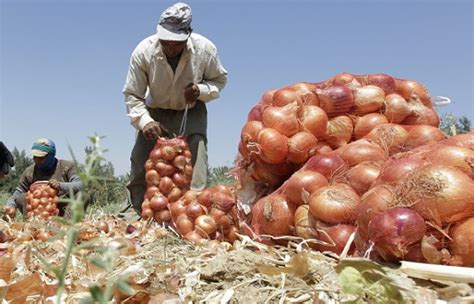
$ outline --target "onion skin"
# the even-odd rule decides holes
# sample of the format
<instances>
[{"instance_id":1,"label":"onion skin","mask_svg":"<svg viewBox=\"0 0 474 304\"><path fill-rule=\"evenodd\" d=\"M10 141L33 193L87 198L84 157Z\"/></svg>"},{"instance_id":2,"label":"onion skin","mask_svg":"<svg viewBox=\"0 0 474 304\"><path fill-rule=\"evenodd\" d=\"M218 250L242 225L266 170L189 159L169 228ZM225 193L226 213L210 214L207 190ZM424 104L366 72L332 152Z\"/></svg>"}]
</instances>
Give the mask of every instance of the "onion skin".
<instances>
[{"instance_id":1,"label":"onion skin","mask_svg":"<svg viewBox=\"0 0 474 304\"><path fill-rule=\"evenodd\" d=\"M412 172L418 168L423 167L426 163L422 160L416 157L405 157L398 159L392 159L386 162L381 171L379 177L379 181L382 183L395 183L401 181L408 173Z\"/></svg>"},{"instance_id":2,"label":"onion skin","mask_svg":"<svg viewBox=\"0 0 474 304\"><path fill-rule=\"evenodd\" d=\"M213 217L208 215L202 215L198 217L197 217L195 221L195 230L202 236L206 238L208 238L214 234L217 230L217 224Z\"/></svg>"},{"instance_id":3,"label":"onion skin","mask_svg":"<svg viewBox=\"0 0 474 304\"><path fill-rule=\"evenodd\" d=\"M394 208L374 217L369 224L369 240L373 242L378 253L387 261L397 261L404 258L408 251L411 245L421 241L426 231L426 226L422 217L411 209L405 208Z\"/></svg>"},{"instance_id":4,"label":"onion skin","mask_svg":"<svg viewBox=\"0 0 474 304\"><path fill-rule=\"evenodd\" d=\"M452 239L452 243L450 245L451 253L453 257L454 263L461 266L470 267L474 267L474 216L454 228L451 234Z\"/></svg>"},{"instance_id":5,"label":"onion skin","mask_svg":"<svg viewBox=\"0 0 474 304\"><path fill-rule=\"evenodd\" d=\"M355 232L357 228L353 225L341 224L331 226L318 228L318 235L320 240L332 245L322 245L318 244L314 247L320 251L330 251L335 253L339 255L341 254L351 235L351 234ZM355 249L355 245L356 244L352 243L348 252L349 256L353 253Z\"/></svg>"},{"instance_id":6,"label":"onion skin","mask_svg":"<svg viewBox=\"0 0 474 304\"><path fill-rule=\"evenodd\" d=\"M246 123L242 129L241 134L241 139L243 143L256 142L258 137L258 133L263 129L263 123L259 121L248 121Z\"/></svg>"},{"instance_id":7,"label":"onion skin","mask_svg":"<svg viewBox=\"0 0 474 304\"><path fill-rule=\"evenodd\" d=\"M329 118L324 110L317 106L311 105L305 105L302 109L299 115L299 119L302 129L309 132L318 138L326 135L327 131L328 122Z\"/></svg>"},{"instance_id":8,"label":"onion skin","mask_svg":"<svg viewBox=\"0 0 474 304\"><path fill-rule=\"evenodd\" d=\"M356 139L360 139L369 134L371 130L375 128L376 126L388 123L388 122L387 118L383 115L378 113L372 113L359 117L356 121L354 128L354 136Z\"/></svg>"},{"instance_id":9,"label":"onion skin","mask_svg":"<svg viewBox=\"0 0 474 304\"><path fill-rule=\"evenodd\" d=\"M384 184L375 186L364 194L361 198L361 202L356 208L355 212L356 216L356 221L358 228L358 234L360 239L366 242L368 241L369 228L369 224L372 219L377 215L389 209L393 202L395 197L395 188L387 184ZM357 248L362 251L366 248Z\"/></svg>"},{"instance_id":10,"label":"onion skin","mask_svg":"<svg viewBox=\"0 0 474 304\"><path fill-rule=\"evenodd\" d=\"M394 78L389 75L385 74L369 74L367 78L367 81L369 85L373 85L379 87L383 90L386 95L394 93L396 90L396 83Z\"/></svg>"},{"instance_id":11,"label":"onion skin","mask_svg":"<svg viewBox=\"0 0 474 304\"><path fill-rule=\"evenodd\" d=\"M288 89L295 91L297 93L301 100L304 105L312 105L319 106L320 103L318 98L315 92L316 88L316 85L312 83L304 82L300 82L287 87L285 88Z\"/></svg>"},{"instance_id":12,"label":"onion skin","mask_svg":"<svg viewBox=\"0 0 474 304\"><path fill-rule=\"evenodd\" d=\"M325 141L333 148L337 149L347 144L351 140L353 131L353 124L352 119L347 116L343 115L339 116L333 118L329 120L326 134L324 137Z\"/></svg>"},{"instance_id":13,"label":"onion skin","mask_svg":"<svg viewBox=\"0 0 474 304\"><path fill-rule=\"evenodd\" d=\"M413 100L420 99L423 104L431 109L432 107L432 102L427 90L426 87L415 81L409 80L396 79L397 93L407 100Z\"/></svg>"},{"instance_id":14,"label":"onion skin","mask_svg":"<svg viewBox=\"0 0 474 304\"><path fill-rule=\"evenodd\" d=\"M385 99L385 92L380 88L376 86L372 85L368 85L354 90L354 110L357 115L362 115L370 113L379 111L382 107L384 103Z\"/></svg>"},{"instance_id":15,"label":"onion skin","mask_svg":"<svg viewBox=\"0 0 474 304\"><path fill-rule=\"evenodd\" d=\"M351 143L345 146L340 149L340 155L343 160L351 167L359 164L365 161L378 162L383 163L387 158L386 152L378 145L369 141L363 139Z\"/></svg>"},{"instance_id":16,"label":"onion skin","mask_svg":"<svg viewBox=\"0 0 474 304\"><path fill-rule=\"evenodd\" d=\"M381 147L391 155L399 152L403 150L403 146L408 136L408 132L400 125L389 123L391 124L386 124L380 125L374 128L366 137L366 138L371 140L377 144Z\"/></svg>"},{"instance_id":17,"label":"onion skin","mask_svg":"<svg viewBox=\"0 0 474 304\"><path fill-rule=\"evenodd\" d=\"M390 123L401 123L410 113L410 109L405 99L401 96L397 94L390 94L386 96L384 104L385 108L383 113L384 115Z\"/></svg>"},{"instance_id":18,"label":"onion skin","mask_svg":"<svg viewBox=\"0 0 474 304\"><path fill-rule=\"evenodd\" d=\"M357 194L362 195L370 189L377 179L380 173L381 167L379 164L370 162L363 162L353 167L348 171L347 178L348 182L351 186L356 192Z\"/></svg>"},{"instance_id":19,"label":"onion skin","mask_svg":"<svg viewBox=\"0 0 474 304\"><path fill-rule=\"evenodd\" d=\"M338 85L334 85L327 88L320 90L319 88L316 92L320 101L320 107L327 113L329 117L333 117L345 114L349 112L354 105L354 97L352 92L349 87Z\"/></svg>"},{"instance_id":20,"label":"onion skin","mask_svg":"<svg viewBox=\"0 0 474 304\"><path fill-rule=\"evenodd\" d=\"M318 189L329 185L328 180L320 173L309 170L299 170L292 175L285 183L283 187L283 192L288 198L292 202L297 205L306 204L308 200L311 193Z\"/></svg>"},{"instance_id":21,"label":"onion skin","mask_svg":"<svg viewBox=\"0 0 474 304\"><path fill-rule=\"evenodd\" d=\"M249 112L247 119L249 121L260 121L261 123L262 117L262 113L264 108L264 104L263 103L259 103L253 107Z\"/></svg>"},{"instance_id":22,"label":"onion skin","mask_svg":"<svg viewBox=\"0 0 474 304\"><path fill-rule=\"evenodd\" d=\"M398 200L398 204L404 206L411 206L416 211L425 219L441 226L467 219L474 214L474 181L468 177L465 173L456 168L442 165L428 165L419 169L406 177L397 188Z\"/></svg>"},{"instance_id":23,"label":"onion skin","mask_svg":"<svg viewBox=\"0 0 474 304\"><path fill-rule=\"evenodd\" d=\"M436 145L429 151L423 153L423 156L434 164L438 164L442 165L455 167L463 172L468 175L471 179L474 178L474 151L466 148L458 147L454 146Z\"/></svg>"},{"instance_id":24,"label":"onion skin","mask_svg":"<svg viewBox=\"0 0 474 304\"><path fill-rule=\"evenodd\" d=\"M410 114L401 122L401 124L410 125L430 125L436 127L438 127L440 123L439 117L435 111L425 106L420 102L413 102L408 104L410 110Z\"/></svg>"},{"instance_id":25,"label":"onion skin","mask_svg":"<svg viewBox=\"0 0 474 304\"><path fill-rule=\"evenodd\" d=\"M318 233L315 228L314 225L315 220L309 212L309 205L301 205L296 209L295 214L295 233L296 235L305 239L318 239Z\"/></svg>"},{"instance_id":26,"label":"onion skin","mask_svg":"<svg viewBox=\"0 0 474 304\"><path fill-rule=\"evenodd\" d=\"M355 75L348 73L343 72L345 73L340 73L334 77L331 81L332 85L337 85L346 86L352 89L353 89L357 88L361 86L361 83L356 79Z\"/></svg>"},{"instance_id":27,"label":"onion skin","mask_svg":"<svg viewBox=\"0 0 474 304\"><path fill-rule=\"evenodd\" d=\"M300 125L297 116L298 106L296 102L293 102L281 107L272 106L268 107L263 111L262 116L262 123L265 128L271 128L276 130L287 137L291 136L299 131Z\"/></svg>"},{"instance_id":28,"label":"onion skin","mask_svg":"<svg viewBox=\"0 0 474 304\"><path fill-rule=\"evenodd\" d=\"M355 209L360 201L360 197L348 184L337 183L319 189L313 192L309 198L309 207L310 212L315 218L331 224L346 223L353 223L355 220Z\"/></svg>"},{"instance_id":29,"label":"onion skin","mask_svg":"<svg viewBox=\"0 0 474 304\"><path fill-rule=\"evenodd\" d=\"M259 155L261 159L270 164L277 164L281 163L286 159L288 151L288 138L277 131L273 129L269 128L263 128L259 133L258 138L258 142L262 150L260 155Z\"/></svg>"},{"instance_id":30,"label":"onion skin","mask_svg":"<svg viewBox=\"0 0 474 304\"><path fill-rule=\"evenodd\" d=\"M252 209L252 227L256 232L261 231L266 234L276 236L293 235L294 229L294 218L295 208L294 204L290 203L284 195L278 194L273 194L259 200Z\"/></svg>"},{"instance_id":31,"label":"onion skin","mask_svg":"<svg viewBox=\"0 0 474 304\"><path fill-rule=\"evenodd\" d=\"M287 159L288 161L296 164L300 164L305 163L307 159L315 154L316 150L317 138L309 132L299 132L291 136L288 140L288 152Z\"/></svg>"},{"instance_id":32,"label":"onion skin","mask_svg":"<svg viewBox=\"0 0 474 304\"><path fill-rule=\"evenodd\" d=\"M326 154L316 155L310 158L305 164L304 169L314 171L320 173L324 176L330 181L332 181L345 174L348 170L348 166L346 162L342 159L337 151L333 151Z\"/></svg>"},{"instance_id":33,"label":"onion skin","mask_svg":"<svg viewBox=\"0 0 474 304\"><path fill-rule=\"evenodd\" d=\"M439 128L427 125L417 125L410 128L404 146L405 150L411 150L420 146L428 144L432 144L443 140L447 138L446 134L442 131Z\"/></svg>"},{"instance_id":34,"label":"onion skin","mask_svg":"<svg viewBox=\"0 0 474 304\"><path fill-rule=\"evenodd\" d=\"M273 106L282 107L294 102L296 102L298 105L301 104L301 99L295 91L287 89L280 89L276 91L275 92L272 97L272 104Z\"/></svg>"}]
</instances>

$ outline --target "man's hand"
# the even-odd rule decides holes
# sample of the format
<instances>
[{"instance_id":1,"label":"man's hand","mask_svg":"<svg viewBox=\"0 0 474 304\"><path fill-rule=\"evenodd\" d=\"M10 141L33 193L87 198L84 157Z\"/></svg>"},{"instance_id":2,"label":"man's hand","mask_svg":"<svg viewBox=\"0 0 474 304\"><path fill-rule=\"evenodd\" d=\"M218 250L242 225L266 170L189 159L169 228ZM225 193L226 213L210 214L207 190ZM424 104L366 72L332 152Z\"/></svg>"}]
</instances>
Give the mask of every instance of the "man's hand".
<instances>
[{"instance_id":1,"label":"man's hand","mask_svg":"<svg viewBox=\"0 0 474 304\"><path fill-rule=\"evenodd\" d=\"M191 104L195 102L198 98L200 94L200 92L199 87L195 84L189 83L185 88L184 93L185 99L188 104Z\"/></svg>"},{"instance_id":2,"label":"man's hand","mask_svg":"<svg viewBox=\"0 0 474 304\"><path fill-rule=\"evenodd\" d=\"M58 191L59 191L59 182L55 179L51 179L48 181L48 185L54 189Z\"/></svg>"},{"instance_id":3,"label":"man's hand","mask_svg":"<svg viewBox=\"0 0 474 304\"><path fill-rule=\"evenodd\" d=\"M10 170L14 165L14 160L13 156L6 146L1 141L0 144L0 178L8 174Z\"/></svg>"},{"instance_id":4,"label":"man's hand","mask_svg":"<svg viewBox=\"0 0 474 304\"><path fill-rule=\"evenodd\" d=\"M8 206L4 208L4 213L12 219L15 218L16 212L16 208L12 206Z\"/></svg>"},{"instance_id":5,"label":"man's hand","mask_svg":"<svg viewBox=\"0 0 474 304\"><path fill-rule=\"evenodd\" d=\"M162 126L161 126L159 122L154 121L154 122L147 123L143 129L143 133L146 139L151 140L156 140L160 137L165 135L169 133L167 129Z\"/></svg>"}]
</instances>

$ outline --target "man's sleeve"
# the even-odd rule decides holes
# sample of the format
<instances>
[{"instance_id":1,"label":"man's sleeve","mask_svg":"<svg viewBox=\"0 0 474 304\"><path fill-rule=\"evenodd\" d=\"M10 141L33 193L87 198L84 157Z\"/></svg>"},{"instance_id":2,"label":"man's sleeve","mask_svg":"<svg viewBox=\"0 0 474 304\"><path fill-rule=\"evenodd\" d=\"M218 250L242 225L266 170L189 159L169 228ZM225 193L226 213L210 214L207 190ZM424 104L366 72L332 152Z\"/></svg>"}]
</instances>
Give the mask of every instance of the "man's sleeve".
<instances>
[{"instance_id":1,"label":"man's sleeve","mask_svg":"<svg viewBox=\"0 0 474 304\"><path fill-rule=\"evenodd\" d=\"M25 193L28 192L29 188L32 183L32 181L28 178L26 169L21 176L20 179L19 184L10 198L6 201L5 206L18 208L16 201L20 195Z\"/></svg>"},{"instance_id":2,"label":"man's sleeve","mask_svg":"<svg viewBox=\"0 0 474 304\"><path fill-rule=\"evenodd\" d=\"M227 72L221 63L218 55L216 50L211 53L207 66L204 72L203 82L198 85L200 92L199 100L206 102L216 99L220 96L220 92L226 84L227 80Z\"/></svg>"},{"instance_id":3,"label":"man's sleeve","mask_svg":"<svg viewBox=\"0 0 474 304\"><path fill-rule=\"evenodd\" d=\"M65 169L65 175L67 178L67 182L60 182L59 185L59 194L67 194L71 192L76 193L82 190L83 188L83 184L75 168L76 167L72 165L68 165Z\"/></svg>"},{"instance_id":4,"label":"man's sleeve","mask_svg":"<svg viewBox=\"0 0 474 304\"><path fill-rule=\"evenodd\" d=\"M125 100L127 109L127 114L130 119L133 126L139 130L142 130L145 125L153 121L146 107L145 100L145 96L148 85L148 76L147 76L145 63L138 46L133 53L130 60L129 68L125 84L122 92L125 96Z\"/></svg>"}]
</instances>

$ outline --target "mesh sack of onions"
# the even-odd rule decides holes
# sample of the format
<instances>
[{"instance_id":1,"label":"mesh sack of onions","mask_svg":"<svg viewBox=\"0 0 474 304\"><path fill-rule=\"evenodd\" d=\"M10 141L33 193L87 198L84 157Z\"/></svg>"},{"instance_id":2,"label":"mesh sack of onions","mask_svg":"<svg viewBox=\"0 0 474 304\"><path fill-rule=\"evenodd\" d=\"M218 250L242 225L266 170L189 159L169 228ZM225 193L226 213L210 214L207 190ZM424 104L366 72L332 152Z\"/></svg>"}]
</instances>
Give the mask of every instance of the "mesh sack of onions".
<instances>
[{"instance_id":1,"label":"mesh sack of onions","mask_svg":"<svg viewBox=\"0 0 474 304\"><path fill-rule=\"evenodd\" d=\"M142 218L147 219L154 218L158 223L169 222L171 219L168 207L169 203L176 202L189 188L192 175L191 153L185 139L180 137L169 139L162 138L158 139L145 164L146 173L145 176L147 188L142 205Z\"/></svg>"},{"instance_id":2,"label":"mesh sack of onions","mask_svg":"<svg viewBox=\"0 0 474 304\"><path fill-rule=\"evenodd\" d=\"M433 110L431 99L425 87L416 81L400 79L384 74L355 75L348 73L342 73L320 83L301 82L281 88L267 91L260 100L249 112L247 120L242 129L238 148L239 154L237 166L240 170L238 178L244 192L255 192L255 195L244 194L243 196L258 198L275 190L314 155L323 154L342 147L356 140L366 138L379 145L390 155L409 150L433 140L438 141L444 136L439 130L430 137L429 129L436 130L439 124L438 114ZM425 129L410 128L418 125L425 125Z\"/></svg>"},{"instance_id":3,"label":"mesh sack of onions","mask_svg":"<svg viewBox=\"0 0 474 304\"><path fill-rule=\"evenodd\" d=\"M59 211L57 207L58 198L57 191L53 188L49 186L47 181L37 181L31 185L26 195L26 207L27 217L37 217L41 218L45 220L49 220L53 216L58 215Z\"/></svg>"},{"instance_id":4,"label":"mesh sack of onions","mask_svg":"<svg viewBox=\"0 0 474 304\"><path fill-rule=\"evenodd\" d=\"M468 137L461 135L437 143L419 147L409 152L393 156L383 167L376 185L363 196L360 204L356 211L358 229L356 237L356 245L360 251L388 261L411 260L423 262L470 266L474 266L474 240L472 235L474 211L473 150L455 145L448 145L459 141L464 142Z\"/></svg>"},{"instance_id":5,"label":"mesh sack of onions","mask_svg":"<svg viewBox=\"0 0 474 304\"><path fill-rule=\"evenodd\" d=\"M201 244L205 240L213 240L234 242L237 238L237 234L239 230L239 222L237 206L237 199L232 187L224 185L219 185L205 189L200 192L189 190L177 201L170 203L169 207L174 226L180 235L184 238L196 244Z\"/></svg>"}]
</instances>

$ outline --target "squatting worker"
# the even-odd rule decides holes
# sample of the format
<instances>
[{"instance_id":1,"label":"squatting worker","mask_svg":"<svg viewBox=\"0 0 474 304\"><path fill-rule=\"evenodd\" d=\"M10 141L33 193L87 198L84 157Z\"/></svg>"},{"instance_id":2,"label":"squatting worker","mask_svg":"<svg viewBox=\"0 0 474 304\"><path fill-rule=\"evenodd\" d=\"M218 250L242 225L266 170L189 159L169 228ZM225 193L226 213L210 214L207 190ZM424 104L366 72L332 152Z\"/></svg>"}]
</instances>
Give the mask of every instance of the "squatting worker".
<instances>
[{"instance_id":1,"label":"squatting worker","mask_svg":"<svg viewBox=\"0 0 474 304\"><path fill-rule=\"evenodd\" d=\"M71 189L74 194L83 189L83 185L77 172L73 162L56 158L56 148L54 142L48 139L43 138L35 141L32 147L31 152L33 156L34 164L26 168L20 178L18 186L11 197L7 201L5 205L7 212L10 216L14 216L18 208L21 212L25 212L26 198L26 194L32 184L37 181L47 181L52 188L56 189L60 198L58 206L60 216L64 216L67 203L61 203L61 198L69 197Z\"/></svg>"},{"instance_id":2,"label":"squatting worker","mask_svg":"<svg viewBox=\"0 0 474 304\"><path fill-rule=\"evenodd\" d=\"M170 137L179 132L185 108L188 104L187 121L185 132L192 155L193 173L191 184L191 189L199 191L205 188L208 174L207 135L207 114L206 103L218 97L227 80L227 72L220 62L216 47L210 40L193 32L191 27L192 13L189 5L182 3L176 3L164 11L160 18L156 33L140 42L131 55L129 70L123 92L126 100L127 112L132 124L138 131L135 144L131 153L131 170L130 181L127 187L130 193L131 202L135 210L140 213L146 187L144 165L159 136Z\"/></svg>"}]
</instances>

